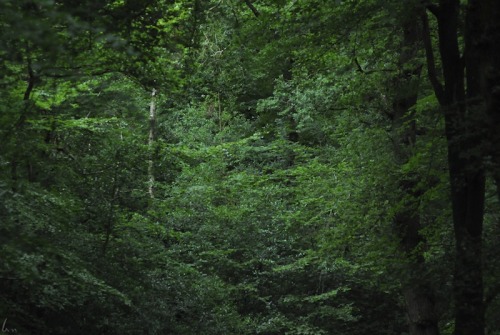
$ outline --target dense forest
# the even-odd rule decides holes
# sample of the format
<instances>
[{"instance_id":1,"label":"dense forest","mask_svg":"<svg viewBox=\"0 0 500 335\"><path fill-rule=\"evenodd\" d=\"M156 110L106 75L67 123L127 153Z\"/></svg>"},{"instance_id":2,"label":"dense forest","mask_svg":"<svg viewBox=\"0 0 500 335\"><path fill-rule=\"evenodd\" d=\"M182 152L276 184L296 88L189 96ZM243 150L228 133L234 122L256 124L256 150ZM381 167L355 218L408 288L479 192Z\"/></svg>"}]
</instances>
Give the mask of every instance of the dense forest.
<instances>
[{"instance_id":1,"label":"dense forest","mask_svg":"<svg viewBox=\"0 0 500 335\"><path fill-rule=\"evenodd\" d=\"M499 0L0 0L0 333L34 334L313 335L500 335L500 20Z\"/></svg>"}]
</instances>

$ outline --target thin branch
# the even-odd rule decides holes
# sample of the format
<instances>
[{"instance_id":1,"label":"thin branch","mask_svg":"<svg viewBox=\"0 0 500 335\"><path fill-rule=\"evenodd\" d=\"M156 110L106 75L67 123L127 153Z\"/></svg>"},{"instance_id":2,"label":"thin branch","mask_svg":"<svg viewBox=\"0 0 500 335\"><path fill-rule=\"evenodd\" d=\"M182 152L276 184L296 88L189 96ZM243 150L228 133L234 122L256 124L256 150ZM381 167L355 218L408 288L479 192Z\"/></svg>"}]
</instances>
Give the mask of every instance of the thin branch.
<instances>
[{"instance_id":1,"label":"thin branch","mask_svg":"<svg viewBox=\"0 0 500 335\"><path fill-rule=\"evenodd\" d=\"M397 70L395 69L380 69L368 70L364 70L361 66L357 58L355 56L354 61L354 62L357 68L357 71L367 75L379 72L392 72L390 73L397 72Z\"/></svg>"},{"instance_id":2,"label":"thin branch","mask_svg":"<svg viewBox=\"0 0 500 335\"><path fill-rule=\"evenodd\" d=\"M364 73L366 72L363 70L356 57L355 56L354 61L357 67L359 72Z\"/></svg>"},{"instance_id":3,"label":"thin branch","mask_svg":"<svg viewBox=\"0 0 500 335\"><path fill-rule=\"evenodd\" d=\"M423 10L427 9L437 18L439 15L440 17L441 9L438 5L437 5L431 2L433 1L429 0L422 0L420 4L421 4L421 8L425 9Z\"/></svg>"},{"instance_id":4,"label":"thin branch","mask_svg":"<svg viewBox=\"0 0 500 335\"><path fill-rule=\"evenodd\" d=\"M437 19L440 15L440 7L437 5L433 4L429 4L424 8L428 9Z\"/></svg>"},{"instance_id":5,"label":"thin branch","mask_svg":"<svg viewBox=\"0 0 500 335\"><path fill-rule=\"evenodd\" d=\"M442 103L444 92L443 85L439 82L436 69L435 62L434 54L432 46L429 24L427 13L424 10L421 15L421 18L423 26L423 39L426 56L428 76L437 98L440 103Z\"/></svg>"},{"instance_id":6,"label":"thin branch","mask_svg":"<svg viewBox=\"0 0 500 335\"><path fill-rule=\"evenodd\" d=\"M28 84L23 96L24 106L20 116L18 120L15 125L13 130L21 128L24 124L26 120L28 111L29 113L30 106L29 102L31 98L31 94L34 88L35 84L37 78L32 67L32 61L30 53L30 48L28 44L27 49L27 69L28 75L27 82ZM9 136L10 132L5 135Z\"/></svg>"},{"instance_id":7,"label":"thin branch","mask_svg":"<svg viewBox=\"0 0 500 335\"><path fill-rule=\"evenodd\" d=\"M24 102L30 100L31 93L34 87L34 84L36 79L32 66L31 58L28 54L27 60L28 80L28 85L25 91L23 98Z\"/></svg>"},{"instance_id":8,"label":"thin branch","mask_svg":"<svg viewBox=\"0 0 500 335\"><path fill-rule=\"evenodd\" d=\"M216 4L207 10L207 12L209 12L216 8L220 6L222 2L222 0L220 1Z\"/></svg>"},{"instance_id":9,"label":"thin branch","mask_svg":"<svg viewBox=\"0 0 500 335\"><path fill-rule=\"evenodd\" d=\"M120 72L121 71L110 69L105 69L94 71L87 73L79 71L80 70L84 68L85 67L77 67L75 68L68 68L64 70L68 71L73 70L77 70L77 72L69 73L44 73L40 76L44 76L50 78L69 78L79 76L98 76L110 73L116 72Z\"/></svg>"},{"instance_id":10,"label":"thin branch","mask_svg":"<svg viewBox=\"0 0 500 335\"><path fill-rule=\"evenodd\" d=\"M244 0L245 3L253 13L256 16L254 17L259 17L260 15L260 13L250 1L251 0Z\"/></svg>"},{"instance_id":11,"label":"thin branch","mask_svg":"<svg viewBox=\"0 0 500 335\"><path fill-rule=\"evenodd\" d=\"M365 69L364 73L368 75L371 74L381 72L383 72L394 73L399 71L395 69L376 69L374 70L370 70L366 71Z\"/></svg>"}]
</instances>

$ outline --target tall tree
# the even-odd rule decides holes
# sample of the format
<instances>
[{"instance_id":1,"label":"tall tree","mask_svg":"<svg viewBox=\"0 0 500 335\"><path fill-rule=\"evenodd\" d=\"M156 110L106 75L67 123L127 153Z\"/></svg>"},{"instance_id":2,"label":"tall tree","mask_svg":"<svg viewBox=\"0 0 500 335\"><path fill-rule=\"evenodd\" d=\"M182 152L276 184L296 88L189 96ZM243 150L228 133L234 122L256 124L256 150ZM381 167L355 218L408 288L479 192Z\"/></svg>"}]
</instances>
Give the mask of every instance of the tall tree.
<instances>
[{"instance_id":1,"label":"tall tree","mask_svg":"<svg viewBox=\"0 0 500 335\"><path fill-rule=\"evenodd\" d=\"M401 240L401 247L408 260L407 278L403 284L403 295L405 299L409 323L409 335L439 335L438 320L436 312L434 292L432 285L425 273L430 272L425 262L421 244L426 242L421 233L423 226L420 211L420 203L424 185L415 171L410 171L400 176L399 185L402 195L402 200L398 210L395 215L395 221ZM393 80L396 91L393 101L392 128L394 139L394 152L397 163L401 166L407 164L415 150L417 138L417 128L415 110L420 87L422 64L419 56L422 48L421 37L422 30L419 21L414 19L409 15L403 15L402 30L403 35L400 55L398 65L398 76Z\"/></svg>"},{"instance_id":2,"label":"tall tree","mask_svg":"<svg viewBox=\"0 0 500 335\"><path fill-rule=\"evenodd\" d=\"M425 7L436 17L438 29L438 42L441 61L443 83L441 83L434 59L427 13L422 14L423 23L425 28L424 39L426 47L428 74L445 119L447 143L455 242L454 296L455 302L455 335L484 334L483 272L482 239L485 193L485 170L484 159L489 153L483 147L488 138L484 121L484 103L491 100L493 89L491 85L486 84L485 59L493 60L495 47L481 48L481 42L488 30L489 36L497 36L499 27L488 18L491 12L498 13L498 5L496 1L484 2L472 0L468 2L464 12L460 0L440 0L438 5L429 4ZM464 45L460 45L459 35L463 14L466 18L464 36ZM487 72L491 71L495 72L499 70L490 62ZM465 50L463 55L460 50Z\"/></svg>"}]
</instances>

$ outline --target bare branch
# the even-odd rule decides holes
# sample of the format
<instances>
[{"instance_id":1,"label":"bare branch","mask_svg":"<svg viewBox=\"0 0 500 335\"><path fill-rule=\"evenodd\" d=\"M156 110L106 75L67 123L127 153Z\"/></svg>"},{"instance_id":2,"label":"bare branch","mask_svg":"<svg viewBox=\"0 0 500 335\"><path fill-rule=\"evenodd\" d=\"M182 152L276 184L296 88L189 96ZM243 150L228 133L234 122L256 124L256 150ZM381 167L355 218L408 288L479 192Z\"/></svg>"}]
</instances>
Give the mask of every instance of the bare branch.
<instances>
[{"instance_id":1,"label":"bare branch","mask_svg":"<svg viewBox=\"0 0 500 335\"><path fill-rule=\"evenodd\" d=\"M421 8L423 8L428 10L436 17L437 17L441 14L440 13L441 10L439 6L431 2L433 1L429 0L422 0L421 3Z\"/></svg>"},{"instance_id":2,"label":"bare branch","mask_svg":"<svg viewBox=\"0 0 500 335\"><path fill-rule=\"evenodd\" d=\"M422 11L421 18L423 26L423 39L426 55L427 66L428 76L437 98L440 103L442 102L444 91L442 84L439 82L436 68L434 55L430 33L429 23L427 13L424 11Z\"/></svg>"},{"instance_id":3,"label":"bare branch","mask_svg":"<svg viewBox=\"0 0 500 335\"><path fill-rule=\"evenodd\" d=\"M363 70L356 57L354 59L354 63L355 63L359 72L364 73L366 72Z\"/></svg>"},{"instance_id":4,"label":"bare branch","mask_svg":"<svg viewBox=\"0 0 500 335\"><path fill-rule=\"evenodd\" d=\"M357 68L357 71L363 74L367 74L365 75L381 72L392 72L390 73L397 72L397 70L395 69L382 69L366 70L362 68L357 58L355 56L354 61L354 62Z\"/></svg>"},{"instance_id":5,"label":"bare branch","mask_svg":"<svg viewBox=\"0 0 500 335\"><path fill-rule=\"evenodd\" d=\"M56 67L41 69L39 77L60 78L67 78L81 76L98 76L114 72L120 72L117 70L106 68L99 70L89 71L90 69L94 69L99 66L91 66L83 65L85 66L69 67Z\"/></svg>"},{"instance_id":6,"label":"bare branch","mask_svg":"<svg viewBox=\"0 0 500 335\"><path fill-rule=\"evenodd\" d=\"M28 54L27 61L28 80L28 85L25 91L24 95L23 100L26 101L30 100L31 93L34 87L34 84L36 79L32 66L31 58Z\"/></svg>"},{"instance_id":7,"label":"bare branch","mask_svg":"<svg viewBox=\"0 0 500 335\"><path fill-rule=\"evenodd\" d=\"M260 13L250 1L251 0L244 0L245 3L253 13L256 16L254 17L259 17L260 15Z\"/></svg>"},{"instance_id":8,"label":"bare branch","mask_svg":"<svg viewBox=\"0 0 500 335\"><path fill-rule=\"evenodd\" d=\"M440 15L440 7L434 4L428 4L426 7L437 19Z\"/></svg>"}]
</instances>

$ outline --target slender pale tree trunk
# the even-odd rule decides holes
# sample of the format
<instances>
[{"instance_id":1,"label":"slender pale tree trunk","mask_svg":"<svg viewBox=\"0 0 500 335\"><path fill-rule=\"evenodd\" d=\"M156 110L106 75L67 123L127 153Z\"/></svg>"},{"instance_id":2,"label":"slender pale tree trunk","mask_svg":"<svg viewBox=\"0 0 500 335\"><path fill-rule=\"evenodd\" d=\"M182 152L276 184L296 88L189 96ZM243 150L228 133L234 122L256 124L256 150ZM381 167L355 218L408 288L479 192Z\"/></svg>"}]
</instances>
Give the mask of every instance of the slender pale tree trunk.
<instances>
[{"instance_id":1,"label":"slender pale tree trunk","mask_svg":"<svg viewBox=\"0 0 500 335\"><path fill-rule=\"evenodd\" d=\"M148 193L150 198L154 198L154 185L155 181L154 172L154 146L156 139L156 102L157 90L153 88L151 96L150 108L149 117L149 133L148 144L149 150L148 173Z\"/></svg>"}]
</instances>

